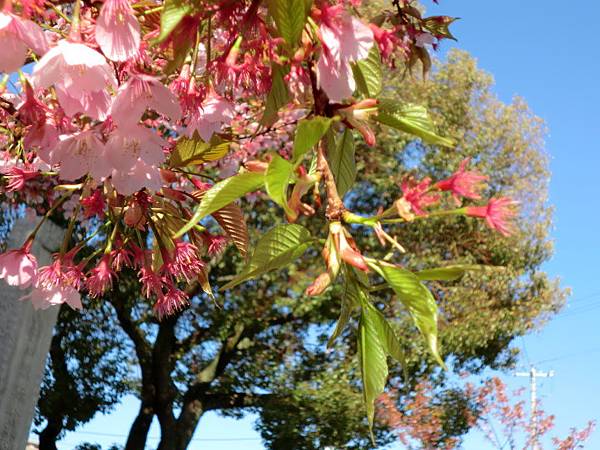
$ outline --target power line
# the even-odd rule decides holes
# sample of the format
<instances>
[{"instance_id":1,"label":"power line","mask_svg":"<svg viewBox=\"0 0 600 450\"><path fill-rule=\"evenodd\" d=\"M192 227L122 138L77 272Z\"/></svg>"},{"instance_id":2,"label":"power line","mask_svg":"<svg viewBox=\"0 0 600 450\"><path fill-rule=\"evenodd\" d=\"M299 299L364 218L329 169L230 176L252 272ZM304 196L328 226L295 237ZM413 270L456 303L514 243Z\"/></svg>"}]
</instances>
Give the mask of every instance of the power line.
<instances>
[{"instance_id":1,"label":"power line","mask_svg":"<svg viewBox=\"0 0 600 450\"><path fill-rule=\"evenodd\" d=\"M232 441L230 442L239 441L259 441L261 438L244 437L240 438L194 438L190 441L199 442L225 442ZM126 438L128 436L125 434L109 433L98 432L84 431L76 431L71 434L78 434L98 436L107 437L122 438ZM154 440L158 440L161 438L157 436L150 436L146 439Z\"/></svg>"}]
</instances>

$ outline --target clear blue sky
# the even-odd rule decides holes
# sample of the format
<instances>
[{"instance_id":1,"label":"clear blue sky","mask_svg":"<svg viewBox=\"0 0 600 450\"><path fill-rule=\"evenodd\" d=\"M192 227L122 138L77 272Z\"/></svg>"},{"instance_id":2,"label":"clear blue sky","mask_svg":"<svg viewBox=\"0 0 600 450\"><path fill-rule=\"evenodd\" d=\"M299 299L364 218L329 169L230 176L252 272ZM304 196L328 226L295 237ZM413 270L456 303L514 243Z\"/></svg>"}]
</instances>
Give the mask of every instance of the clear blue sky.
<instances>
[{"instance_id":1,"label":"clear blue sky","mask_svg":"<svg viewBox=\"0 0 600 450\"><path fill-rule=\"evenodd\" d=\"M554 379L541 382L539 390L545 409L557 416L556 434L564 435L571 426L581 426L589 419L600 418L600 293L598 257L600 253L600 187L598 170L600 165L600 90L598 86L600 69L600 53L597 42L597 21L600 16L600 2L592 0L569 2L554 0L442 0L439 6L427 4L430 14L446 14L462 17L452 28L460 42L444 45L442 51L454 46L465 49L478 58L481 67L494 75L496 82L495 92L507 103L515 94L524 97L535 113L546 120L550 130L546 147L552 158L551 202L556 208L553 235L555 242L555 256L545 267L550 274L561 278L563 286L572 287L573 295L566 309L541 331L523 339L528 358L522 357L523 366L537 361L540 370L555 369ZM190 446L190 450L263 450L250 418L237 422L211 415L202 420L195 437L201 439ZM97 418L78 432L68 434L58 448L67 450L84 440L106 444L124 439L86 434L101 433L126 434L137 408L136 399L129 399L110 416ZM467 450L486 449L477 436L468 438ZM507 373L505 379L512 387L527 386L527 379L514 379ZM600 449L600 429L585 448ZM206 441L219 438L252 438L247 441ZM150 435L159 436L156 427Z\"/></svg>"}]
</instances>

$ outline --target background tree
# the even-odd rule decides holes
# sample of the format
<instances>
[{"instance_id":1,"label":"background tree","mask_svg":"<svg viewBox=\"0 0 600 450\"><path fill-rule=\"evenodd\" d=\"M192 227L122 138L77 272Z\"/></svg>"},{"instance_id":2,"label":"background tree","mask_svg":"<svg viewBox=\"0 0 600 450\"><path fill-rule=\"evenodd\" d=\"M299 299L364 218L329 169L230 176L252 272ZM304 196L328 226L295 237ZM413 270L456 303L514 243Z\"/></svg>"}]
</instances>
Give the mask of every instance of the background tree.
<instances>
[{"instance_id":1,"label":"background tree","mask_svg":"<svg viewBox=\"0 0 600 450\"><path fill-rule=\"evenodd\" d=\"M453 423L462 423L465 431L474 427L483 434L492 449L510 449L551 448L557 450L573 450L582 447L595 428L595 421L590 421L581 429L572 428L566 438L552 437L550 447L543 442L554 426L554 416L545 412L539 402L536 409L536 428L532 427L531 415L527 413L526 401L523 388L511 393L501 378L493 377L476 385L471 382L454 383L453 387L445 392L435 388L427 381L420 381L412 392L403 394L398 391L383 394L380 399L379 419L391 427L406 449L440 449L451 450L461 448L462 440L454 434L455 430L445 428L444 424L450 422L446 419L450 414ZM397 404L402 404L402 409L397 408ZM452 392L451 397L446 394Z\"/></svg>"},{"instance_id":2,"label":"background tree","mask_svg":"<svg viewBox=\"0 0 600 450\"><path fill-rule=\"evenodd\" d=\"M34 421L39 438L40 450L56 450L56 441L62 437L66 431L70 431L92 419L96 413L107 413L116 405L122 396L130 390L128 376L132 369L130 362L131 346L126 337L115 323L107 320L109 305L100 303L82 312L75 311L65 305L61 307L51 343L44 377L36 410Z\"/></svg>"},{"instance_id":3,"label":"background tree","mask_svg":"<svg viewBox=\"0 0 600 450\"><path fill-rule=\"evenodd\" d=\"M270 448L314 449L329 446L345 448L366 448L370 446L355 356L356 347L351 329L344 332L331 351L324 346L340 311L341 287L334 287L317 298L304 298L302 291L323 269L301 260L279 273L269 274L211 298L196 285L188 289L195 294L188 309L158 322L149 305L131 293L140 291L134 276L121 278L116 288L104 301L113 305L106 320L118 322L133 346L141 374L137 390L142 403L127 440L126 449L143 449L152 419L157 416L161 429L160 450L186 448L202 415L209 410L239 417L249 410L261 414L257 427ZM509 367L517 354L510 346L511 340L535 328L561 307L564 297L557 284L548 279L539 267L552 254L548 236L551 212L546 202L548 163L543 147L544 126L519 99L506 106L492 94L492 78L477 68L474 60L465 53L454 52L434 70L429 81L387 79L386 94L409 102L431 106L437 125L461 143L456 149L446 150L424 144L408 135L382 130L375 149L356 149L356 167L360 182L346 197L346 203L357 210L372 211L383 201L392 202L400 193L399 184L406 174L444 178L468 156L477 170L489 176L490 193L507 190L522 202L522 219L519 230L511 238L498 237L477 222L466 218L411 222L395 229L398 242L417 257L404 262L412 269L457 264L481 264L499 266L455 281L430 283L441 309L440 337L445 358L456 370ZM401 381L399 366L392 374L408 393L418 377L430 377L434 386L441 387L445 376L436 369L409 318L389 290L373 291L383 314L393 319L406 353L406 371L411 377ZM259 200L246 209L254 240L271 226L277 207ZM222 285L245 263L230 248L224 258L212 261L211 284ZM374 235L365 230L358 238L360 247L377 257L385 257ZM468 427L447 417L450 436L463 434ZM376 431L379 444L394 438L383 423ZM315 230L326 225L313 220L300 223Z\"/></svg>"}]
</instances>

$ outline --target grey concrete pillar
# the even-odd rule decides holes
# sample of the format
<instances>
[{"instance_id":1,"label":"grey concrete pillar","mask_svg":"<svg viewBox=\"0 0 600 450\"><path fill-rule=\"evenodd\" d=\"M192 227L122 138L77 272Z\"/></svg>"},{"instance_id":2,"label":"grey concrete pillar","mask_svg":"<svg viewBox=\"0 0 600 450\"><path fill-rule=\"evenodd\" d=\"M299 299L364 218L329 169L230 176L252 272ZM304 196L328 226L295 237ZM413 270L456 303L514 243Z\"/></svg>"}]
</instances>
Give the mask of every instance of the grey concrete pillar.
<instances>
[{"instance_id":1,"label":"grey concrete pillar","mask_svg":"<svg viewBox=\"0 0 600 450\"><path fill-rule=\"evenodd\" d=\"M4 281L0 279L0 450L20 450L25 449L38 397L46 360L52 336L52 332L58 313L58 307L52 307L43 311L35 311L29 301L18 301L28 291L8 286ZM64 230L47 221L38 234L31 252L37 257L39 266L46 265L51 261L51 253L59 249ZM23 219L16 222L9 239L9 249L19 248L36 225Z\"/></svg>"}]
</instances>

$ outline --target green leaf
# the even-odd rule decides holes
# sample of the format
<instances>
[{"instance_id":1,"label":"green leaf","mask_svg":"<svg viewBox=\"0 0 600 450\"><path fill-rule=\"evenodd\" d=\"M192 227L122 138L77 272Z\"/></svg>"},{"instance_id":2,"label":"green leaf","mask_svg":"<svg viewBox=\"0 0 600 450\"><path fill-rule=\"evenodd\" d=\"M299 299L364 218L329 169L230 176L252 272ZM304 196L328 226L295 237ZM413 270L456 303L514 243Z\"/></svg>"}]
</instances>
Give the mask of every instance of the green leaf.
<instances>
[{"instance_id":1,"label":"green leaf","mask_svg":"<svg viewBox=\"0 0 600 450\"><path fill-rule=\"evenodd\" d=\"M274 202L281 206L289 216L295 216L295 212L291 210L288 204L287 197L288 186L294 174L294 166L277 154L275 152L271 161L265 174L265 186L268 194Z\"/></svg>"},{"instance_id":2,"label":"green leaf","mask_svg":"<svg viewBox=\"0 0 600 450\"><path fill-rule=\"evenodd\" d=\"M424 337L431 353L441 366L446 367L439 354L437 340L438 331L437 328L437 318L438 308L433 296L427 287L421 283L416 275L409 271L394 265L380 261L376 262L368 261L369 266L383 277L395 292L412 317L415 324Z\"/></svg>"},{"instance_id":3,"label":"green leaf","mask_svg":"<svg viewBox=\"0 0 600 450\"><path fill-rule=\"evenodd\" d=\"M327 343L327 347L329 348L333 347L335 341L341 334L348 323L352 312L357 306L361 304L360 300L362 293L359 286L357 284L353 279L347 279L344 286L344 290L341 301L340 315L335 328Z\"/></svg>"},{"instance_id":4,"label":"green leaf","mask_svg":"<svg viewBox=\"0 0 600 450\"><path fill-rule=\"evenodd\" d=\"M208 144L198 137L191 139L182 136L178 141L176 146L170 157L169 161L170 167L183 167L218 160L225 156L228 152L230 147L230 142L223 142L218 138L213 138Z\"/></svg>"},{"instance_id":5,"label":"green leaf","mask_svg":"<svg viewBox=\"0 0 600 450\"><path fill-rule=\"evenodd\" d=\"M269 12L275 23L278 31L293 52L299 43L303 29L306 23L308 13L310 10L310 3L305 0L268 0L268 6Z\"/></svg>"},{"instance_id":6,"label":"green leaf","mask_svg":"<svg viewBox=\"0 0 600 450\"><path fill-rule=\"evenodd\" d=\"M387 354L403 365L405 365L405 356L404 351L395 331L385 317L373 304L369 303L365 310L367 312L373 316L372 318L374 322L376 322L380 340L385 349L386 353Z\"/></svg>"},{"instance_id":7,"label":"green leaf","mask_svg":"<svg viewBox=\"0 0 600 450\"><path fill-rule=\"evenodd\" d=\"M162 43L177 26L185 16L190 14L193 10L193 6L185 0L165 0L161 15L161 26L160 33L155 43Z\"/></svg>"},{"instance_id":8,"label":"green leaf","mask_svg":"<svg viewBox=\"0 0 600 450\"><path fill-rule=\"evenodd\" d=\"M395 100L380 100L379 112L376 118L380 123L419 137L424 141L430 144L453 147L455 143L450 139L442 137L436 134L434 125L426 109L422 106L411 104L398 105Z\"/></svg>"},{"instance_id":9,"label":"green leaf","mask_svg":"<svg viewBox=\"0 0 600 450\"><path fill-rule=\"evenodd\" d=\"M280 225L270 230L260 238L246 268L232 280L219 290L224 290L229 289L245 281L263 274L269 271L281 268L299 258L313 242L310 232L305 228L296 224Z\"/></svg>"},{"instance_id":10,"label":"green leaf","mask_svg":"<svg viewBox=\"0 0 600 450\"><path fill-rule=\"evenodd\" d=\"M330 127L333 119L319 116L316 116L310 119L304 119L300 121L297 127L294 141L293 160L295 164L299 164L303 156L318 143Z\"/></svg>"},{"instance_id":11,"label":"green leaf","mask_svg":"<svg viewBox=\"0 0 600 450\"><path fill-rule=\"evenodd\" d=\"M415 273L419 280L426 281L453 281L460 278L468 271L478 271L483 270L483 266L475 265L454 265L450 266L422 270Z\"/></svg>"},{"instance_id":12,"label":"green leaf","mask_svg":"<svg viewBox=\"0 0 600 450\"><path fill-rule=\"evenodd\" d=\"M374 403L384 389L388 374L387 359L385 345L380 339L379 322L375 315L368 309L363 308L359 325L358 340L359 360L363 385L363 393L372 439L374 441L372 430L375 410Z\"/></svg>"},{"instance_id":13,"label":"green leaf","mask_svg":"<svg viewBox=\"0 0 600 450\"><path fill-rule=\"evenodd\" d=\"M352 131L346 127L340 139L335 139L333 133L330 133L331 139L328 140L327 158L334 177L339 195L343 197L354 184L356 177L355 152L354 137Z\"/></svg>"},{"instance_id":14,"label":"green leaf","mask_svg":"<svg viewBox=\"0 0 600 450\"><path fill-rule=\"evenodd\" d=\"M264 182L264 175L259 173L249 172L244 172L228 178L217 183L204 193L200 202L195 211L193 216L182 229L177 232L174 238L180 237L196 225L200 220L218 210L229 204L246 194L254 191L260 188Z\"/></svg>"},{"instance_id":15,"label":"green leaf","mask_svg":"<svg viewBox=\"0 0 600 450\"><path fill-rule=\"evenodd\" d=\"M266 101L265 110L259 124L269 127L278 119L278 114L279 109L288 104L290 100L290 95L284 80L284 76L289 72L289 68L285 68L276 64L272 64L272 85Z\"/></svg>"},{"instance_id":16,"label":"green leaf","mask_svg":"<svg viewBox=\"0 0 600 450\"><path fill-rule=\"evenodd\" d=\"M425 18L422 22L423 26L433 34L436 38L444 38L451 39L455 41L457 40L452 34L450 30L449 31L449 26L458 19L453 17L445 16L434 16Z\"/></svg>"},{"instance_id":17,"label":"green leaf","mask_svg":"<svg viewBox=\"0 0 600 450\"><path fill-rule=\"evenodd\" d=\"M377 45L373 45L367 57L353 65L353 73L359 91L365 96L369 98L376 98L380 93L382 89L383 72L381 64L381 60L379 50Z\"/></svg>"},{"instance_id":18,"label":"green leaf","mask_svg":"<svg viewBox=\"0 0 600 450\"><path fill-rule=\"evenodd\" d=\"M247 256L249 241L249 236L246 221L242 209L235 203L230 203L212 214L214 218L238 249L244 258Z\"/></svg>"}]
</instances>

